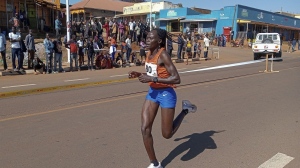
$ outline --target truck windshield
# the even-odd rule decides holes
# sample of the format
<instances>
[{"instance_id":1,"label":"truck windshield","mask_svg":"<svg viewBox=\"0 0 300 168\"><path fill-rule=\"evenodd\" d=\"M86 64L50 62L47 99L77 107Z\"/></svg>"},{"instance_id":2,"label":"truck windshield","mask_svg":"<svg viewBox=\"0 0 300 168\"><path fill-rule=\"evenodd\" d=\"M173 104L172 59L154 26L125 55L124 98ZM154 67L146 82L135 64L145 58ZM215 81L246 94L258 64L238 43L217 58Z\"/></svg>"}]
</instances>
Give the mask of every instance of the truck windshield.
<instances>
[{"instance_id":1,"label":"truck windshield","mask_svg":"<svg viewBox=\"0 0 300 168\"><path fill-rule=\"evenodd\" d=\"M277 35L275 34L270 34L268 35L260 35L258 36L258 40L262 40L268 38L274 40L278 40L277 37Z\"/></svg>"}]
</instances>

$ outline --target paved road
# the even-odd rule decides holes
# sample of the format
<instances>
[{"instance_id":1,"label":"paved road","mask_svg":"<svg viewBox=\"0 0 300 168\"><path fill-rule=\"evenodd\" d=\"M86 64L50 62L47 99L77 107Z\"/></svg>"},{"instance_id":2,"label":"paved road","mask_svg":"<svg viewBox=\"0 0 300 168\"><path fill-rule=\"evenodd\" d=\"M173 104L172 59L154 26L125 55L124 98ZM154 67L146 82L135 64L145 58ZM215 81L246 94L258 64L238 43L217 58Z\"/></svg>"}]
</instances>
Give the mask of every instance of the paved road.
<instances>
[{"instance_id":1,"label":"paved road","mask_svg":"<svg viewBox=\"0 0 300 168\"><path fill-rule=\"evenodd\" d=\"M178 132L173 138L166 140L161 136L160 121L160 114L156 119L153 133L157 155L166 167L175 168L197 168L201 167L218 168L264 167L281 168L295 168L300 167L300 147L299 140L300 136L299 125L300 120L299 111L300 106L299 75L299 56L284 56L284 62L275 62L275 70L281 71L277 73L262 73L258 71L264 70L265 62L247 62L233 64L224 62L212 61L184 67L181 71L182 84L177 87L178 103L176 114L180 111L182 100L189 99L198 106L198 112L187 116ZM147 87L136 80L129 80L121 82L74 89L13 97L0 99L1 108L0 117L0 159L1 167L50 168L65 167L79 168L86 167L90 168L97 167L121 168L128 167L147 167L149 162L143 146L140 131L140 113ZM119 74L108 71L103 80ZM81 72L73 76L80 78ZM61 80L57 75L57 81Z\"/></svg>"}]
</instances>

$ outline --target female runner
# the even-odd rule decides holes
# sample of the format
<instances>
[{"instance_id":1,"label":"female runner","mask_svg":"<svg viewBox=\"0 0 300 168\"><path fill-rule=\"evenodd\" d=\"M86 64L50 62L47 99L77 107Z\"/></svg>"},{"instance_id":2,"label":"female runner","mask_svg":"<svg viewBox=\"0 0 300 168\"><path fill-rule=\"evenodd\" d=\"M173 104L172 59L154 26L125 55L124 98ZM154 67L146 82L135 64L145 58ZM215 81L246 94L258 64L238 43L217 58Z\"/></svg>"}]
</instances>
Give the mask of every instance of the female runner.
<instances>
[{"instance_id":1,"label":"female runner","mask_svg":"<svg viewBox=\"0 0 300 168\"><path fill-rule=\"evenodd\" d=\"M150 87L143 106L141 117L142 122L141 129L144 144L151 163L147 168L163 168L161 164L157 159L155 153L153 145L153 138L151 133L154 120L158 111L159 105L161 108L161 114L162 122L161 120L162 133L163 137L167 139L171 138L178 129L181 123L184 118L188 113L196 111L197 107L185 99L182 103L183 107L181 112L173 122L177 98L175 91L174 92L175 84L180 84L181 80L177 70L172 61L170 55L166 52L165 47L166 38L172 39L165 30L156 28L148 33L146 40L146 48L150 51L147 55L145 65L146 73L141 73L134 71L129 72L129 78L133 78L138 77L139 81L143 83L149 83Z\"/></svg>"}]
</instances>

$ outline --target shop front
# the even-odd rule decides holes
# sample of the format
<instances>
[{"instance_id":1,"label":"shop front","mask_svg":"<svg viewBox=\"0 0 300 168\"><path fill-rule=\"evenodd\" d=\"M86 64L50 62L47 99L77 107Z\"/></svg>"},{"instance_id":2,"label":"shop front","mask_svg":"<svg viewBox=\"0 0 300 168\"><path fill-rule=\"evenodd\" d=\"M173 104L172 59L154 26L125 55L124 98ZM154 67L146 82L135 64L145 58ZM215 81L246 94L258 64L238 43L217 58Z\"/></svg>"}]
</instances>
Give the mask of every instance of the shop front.
<instances>
[{"instance_id":1,"label":"shop front","mask_svg":"<svg viewBox=\"0 0 300 168\"><path fill-rule=\"evenodd\" d=\"M239 5L235 5L236 11L236 24L235 31L238 32L236 38L239 38L243 36L247 38L248 39L253 39L255 38L257 33L272 32L276 32L282 35L283 36L283 40L288 40L293 38L297 38L299 37L300 27L300 19L293 17L276 13L271 12L257 9L245 6ZM247 36L251 35L251 37Z\"/></svg>"},{"instance_id":2,"label":"shop front","mask_svg":"<svg viewBox=\"0 0 300 168\"><path fill-rule=\"evenodd\" d=\"M28 26L29 28L34 29L39 27L39 21L43 18L44 18L47 26L49 27L53 27L55 18L59 12L60 10L60 0L2 0L4 1L0 1L0 26L4 29L9 31L12 24L8 21L16 14L14 13L18 13L21 18L21 15L23 19L20 18L20 27L23 28L24 26Z\"/></svg>"},{"instance_id":3,"label":"shop front","mask_svg":"<svg viewBox=\"0 0 300 168\"><path fill-rule=\"evenodd\" d=\"M122 18L122 20L132 20L146 22L150 23L150 18L151 16L151 21L153 26L158 27L160 27L160 25L158 21L157 20L160 16L160 10L178 8L179 6L178 4L174 4L170 2L164 1L160 1L162 2L155 2L151 4L151 2L135 3L134 5L126 7L123 8L123 14L119 15L118 15L115 17ZM152 15L149 13L152 12Z\"/></svg>"}]
</instances>

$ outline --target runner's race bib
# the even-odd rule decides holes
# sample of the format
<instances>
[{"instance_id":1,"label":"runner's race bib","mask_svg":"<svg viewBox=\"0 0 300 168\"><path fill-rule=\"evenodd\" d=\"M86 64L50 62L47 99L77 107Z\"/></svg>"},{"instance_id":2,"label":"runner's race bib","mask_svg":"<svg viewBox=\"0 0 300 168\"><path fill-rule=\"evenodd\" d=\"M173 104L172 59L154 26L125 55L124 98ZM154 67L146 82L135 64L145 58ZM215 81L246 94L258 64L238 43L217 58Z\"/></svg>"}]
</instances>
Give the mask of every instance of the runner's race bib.
<instances>
[{"instance_id":1,"label":"runner's race bib","mask_svg":"<svg viewBox=\"0 0 300 168\"><path fill-rule=\"evenodd\" d=\"M157 65L155 64L150 63L146 63L145 66L146 72L148 76L158 77L156 76L158 76L157 71Z\"/></svg>"}]
</instances>

